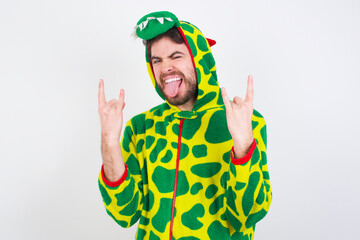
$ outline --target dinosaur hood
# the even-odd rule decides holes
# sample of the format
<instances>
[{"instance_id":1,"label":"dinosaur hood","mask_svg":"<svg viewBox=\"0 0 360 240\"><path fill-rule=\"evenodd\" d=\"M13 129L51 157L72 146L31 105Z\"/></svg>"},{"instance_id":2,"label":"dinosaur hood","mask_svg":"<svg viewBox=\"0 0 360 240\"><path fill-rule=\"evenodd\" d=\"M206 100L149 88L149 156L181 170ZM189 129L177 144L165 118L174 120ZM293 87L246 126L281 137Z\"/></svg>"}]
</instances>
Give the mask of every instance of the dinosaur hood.
<instances>
[{"instance_id":1,"label":"dinosaur hood","mask_svg":"<svg viewBox=\"0 0 360 240\"><path fill-rule=\"evenodd\" d=\"M215 41L206 38L196 26L188 22L183 21L179 21L175 15L166 11L161 11L148 14L141 18L138 22L136 28L136 33L139 38L146 40L151 39L165 32L174 27L178 29L183 38L192 57L198 83L198 97L192 111L195 112L203 111L212 108L221 107L223 103L217 78L215 61L212 54L210 47L215 44ZM175 111L180 112L180 109L168 103L157 87L150 59L145 48L145 54L147 67L150 77L155 88L160 97L166 101Z\"/></svg>"}]
</instances>

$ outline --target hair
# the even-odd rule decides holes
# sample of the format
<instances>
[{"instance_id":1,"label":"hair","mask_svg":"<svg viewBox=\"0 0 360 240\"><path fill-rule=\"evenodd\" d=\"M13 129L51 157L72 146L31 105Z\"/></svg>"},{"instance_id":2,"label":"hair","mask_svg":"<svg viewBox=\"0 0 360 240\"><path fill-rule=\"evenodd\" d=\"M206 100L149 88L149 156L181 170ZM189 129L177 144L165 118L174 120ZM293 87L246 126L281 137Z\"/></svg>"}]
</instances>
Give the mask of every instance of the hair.
<instances>
[{"instance_id":1,"label":"hair","mask_svg":"<svg viewBox=\"0 0 360 240\"><path fill-rule=\"evenodd\" d=\"M143 40L144 45L146 46L147 51L147 55L150 59L151 55L151 50L152 44L164 37L168 37L169 38L174 42L178 44L180 44L185 43L185 42L182 36L179 31L175 26L164 33L161 34L149 40Z\"/></svg>"}]
</instances>

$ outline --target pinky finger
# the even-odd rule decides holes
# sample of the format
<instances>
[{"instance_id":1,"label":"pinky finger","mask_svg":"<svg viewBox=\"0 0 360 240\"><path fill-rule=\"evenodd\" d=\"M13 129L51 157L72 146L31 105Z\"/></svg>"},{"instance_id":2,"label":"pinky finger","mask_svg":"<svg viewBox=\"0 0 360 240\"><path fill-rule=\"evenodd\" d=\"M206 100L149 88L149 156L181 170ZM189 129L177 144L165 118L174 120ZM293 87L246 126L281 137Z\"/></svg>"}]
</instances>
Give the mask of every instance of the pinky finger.
<instances>
[{"instance_id":1,"label":"pinky finger","mask_svg":"<svg viewBox=\"0 0 360 240\"><path fill-rule=\"evenodd\" d=\"M231 106L229 98L226 91L225 87L222 87L221 90L223 100L225 107L227 111L231 111Z\"/></svg>"},{"instance_id":2,"label":"pinky finger","mask_svg":"<svg viewBox=\"0 0 360 240\"><path fill-rule=\"evenodd\" d=\"M125 92L122 88L120 91L119 97L119 101L121 104L122 110L125 106Z\"/></svg>"}]
</instances>

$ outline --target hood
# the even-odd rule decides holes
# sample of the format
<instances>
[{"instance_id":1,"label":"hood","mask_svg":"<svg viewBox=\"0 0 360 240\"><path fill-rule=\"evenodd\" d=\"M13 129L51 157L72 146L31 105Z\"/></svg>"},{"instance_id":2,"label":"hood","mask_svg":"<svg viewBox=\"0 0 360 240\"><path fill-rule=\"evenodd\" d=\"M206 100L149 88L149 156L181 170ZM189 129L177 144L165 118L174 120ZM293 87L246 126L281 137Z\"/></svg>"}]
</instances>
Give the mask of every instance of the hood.
<instances>
[{"instance_id":1,"label":"hood","mask_svg":"<svg viewBox=\"0 0 360 240\"><path fill-rule=\"evenodd\" d=\"M215 44L215 41L206 38L196 26L186 21L179 21L175 15L169 12L164 11L160 12L155 12L146 15L139 20L136 27L136 33L139 38L146 40L151 39L165 32L174 27L178 29L184 40L192 56L194 68L195 69L198 83L198 97L192 111L195 112L203 111L212 108L221 107L223 104L219 85L217 80L216 65L210 47ZM159 96L163 99L177 112L182 112L179 108L168 103L157 87L150 59L145 48L145 53L147 68L154 87Z\"/></svg>"}]
</instances>

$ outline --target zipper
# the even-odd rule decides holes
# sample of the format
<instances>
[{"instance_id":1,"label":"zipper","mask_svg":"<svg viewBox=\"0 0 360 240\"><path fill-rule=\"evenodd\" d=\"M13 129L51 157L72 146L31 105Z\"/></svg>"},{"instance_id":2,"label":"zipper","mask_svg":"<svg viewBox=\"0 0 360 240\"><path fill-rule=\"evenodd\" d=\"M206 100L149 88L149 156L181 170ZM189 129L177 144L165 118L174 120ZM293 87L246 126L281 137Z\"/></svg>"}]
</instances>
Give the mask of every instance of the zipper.
<instances>
[{"instance_id":1,"label":"zipper","mask_svg":"<svg viewBox=\"0 0 360 240\"><path fill-rule=\"evenodd\" d=\"M172 234L174 216L175 204L177 188L178 175L179 165L180 156L181 148L181 142L182 130L184 119L185 118L182 118L180 119L179 130L178 140L177 153L176 168L174 186L173 196L172 209L170 225L170 235L169 240L172 240L172 238L173 232Z\"/></svg>"}]
</instances>

